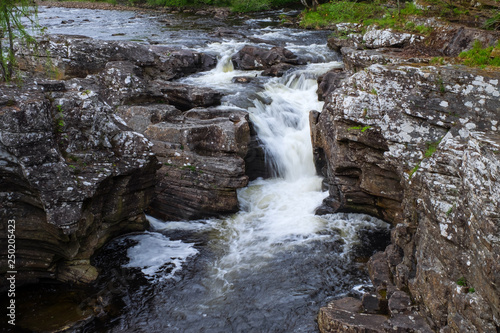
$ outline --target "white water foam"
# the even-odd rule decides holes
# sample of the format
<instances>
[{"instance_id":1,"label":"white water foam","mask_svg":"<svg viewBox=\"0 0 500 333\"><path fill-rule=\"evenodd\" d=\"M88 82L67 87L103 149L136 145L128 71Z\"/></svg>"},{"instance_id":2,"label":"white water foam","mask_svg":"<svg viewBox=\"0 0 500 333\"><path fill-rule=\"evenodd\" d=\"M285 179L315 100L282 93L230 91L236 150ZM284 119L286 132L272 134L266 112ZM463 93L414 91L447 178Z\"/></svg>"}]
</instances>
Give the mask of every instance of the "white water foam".
<instances>
[{"instance_id":1,"label":"white water foam","mask_svg":"<svg viewBox=\"0 0 500 333\"><path fill-rule=\"evenodd\" d=\"M131 267L140 268L147 279L151 281L158 282L175 277L175 273L181 270L183 265L189 257L196 255L198 252L192 243L184 243L179 240L172 241L167 237L159 233L153 232L146 232L143 234L126 237L139 243L127 250L127 255L130 259L129 263L123 267Z\"/></svg>"}]
</instances>

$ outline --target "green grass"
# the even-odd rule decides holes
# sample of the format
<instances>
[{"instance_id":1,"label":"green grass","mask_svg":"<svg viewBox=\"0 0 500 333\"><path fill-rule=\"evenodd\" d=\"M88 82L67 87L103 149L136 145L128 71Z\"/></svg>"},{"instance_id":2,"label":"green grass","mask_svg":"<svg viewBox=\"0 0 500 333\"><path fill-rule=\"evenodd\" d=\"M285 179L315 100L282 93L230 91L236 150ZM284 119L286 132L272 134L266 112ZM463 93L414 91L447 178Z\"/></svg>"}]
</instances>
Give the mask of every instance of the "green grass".
<instances>
[{"instance_id":1,"label":"green grass","mask_svg":"<svg viewBox=\"0 0 500 333\"><path fill-rule=\"evenodd\" d=\"M365 20L379 18L386 14L387 10L380 6L372 3L359 3L348 1L332 1L329 3L323 4L318 7L317 11L308 10L304 12L300 25L303 27L322 27L337 23L346 22L359 23Z\"/></svg>"},{"instance_id":2,"label":"green grass","mask_svg":"<svg viewBox=\"0 0 500 333\"><path fill-rule=\"evenodd\" d=\"M424 154L424 157L427 158L431 157L436 151L437 149L437 147L441 141L441 139L437 141L432 143L427 143L428 147Z\"/></svg>"},{"instance_id":3,"label":"green grass","mask_svg":"<svg viewBox=\"0 0 500 333\"><path fill-rule=\"evenodd\" d=\"M492 46L483 48L481 42L476 40L473 45L473 49L460 53L459 57L465 65L473 67L479 67L484 68L488 66L500 67L500 56L492 57L493 49L500 50L500 42L498 42L496 46Z\"/></svg>"},{"instance_id":4,"label":"green grass","mask_svg":"<svg viewBox=\"0 0 500 333\"><path fill-rule=\"evenodd\" d=\"M461 286L465 286L467 285L467 281L466 281L465 277L462 277L458 279L456 283L457 283L457 285Z\"/></svg>"},{"instance_id":5,"label":"green grass","mask_svg":"<svg viewBox=\"0 0 500 333\"><path fill-rule=\"evenodd\" d=\"M343 22L357 23L361 23L366 27L372 25L385 29L392 29L398 31L405 31L427 35L432 32L432 28L421 25L415 25L415 22L409 21L409 17L425 15L423 11L419 9L411 2L406 3L405 7L399 12L396 10L390 10L380 5L377 1L370 3L346 1L344 0L332 0L331 2L320 5L316 11L312 11L308 10L303 13L300 25L306 28L319 28Z\"/></svg>"}]
</instances>

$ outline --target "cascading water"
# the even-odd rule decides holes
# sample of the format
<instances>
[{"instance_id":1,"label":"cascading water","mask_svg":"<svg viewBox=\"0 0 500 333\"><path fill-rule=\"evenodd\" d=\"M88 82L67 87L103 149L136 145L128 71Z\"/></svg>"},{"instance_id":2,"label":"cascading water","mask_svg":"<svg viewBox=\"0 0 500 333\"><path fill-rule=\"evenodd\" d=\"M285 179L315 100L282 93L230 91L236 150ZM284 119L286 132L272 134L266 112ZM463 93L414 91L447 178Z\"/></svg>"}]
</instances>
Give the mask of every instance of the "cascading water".
<instances>
[{"instance_id":1,"label":"cascading water","mask_svg":"<svg viewBox=\"0 0 500 333\"><path fill-rule=\"evenodd\" d=\"M323 104L316 99L317 77L332 68L340 66L336 56L324 45L325 33L272 27L261 28L262 22L274 22L275 18L254 19L241 23L248 30L245 35L272 40L285 46L311 63L280 78L262 78L259 71L239 71L232 68L231 56L246 43L240 40L219 40L211 42L206 31L182 28L182 34L158 26L157 17L146 17L141 20L129 18L132 14L121 12L106 12L115 29L121 29L134 38L163 40L172 45L188 45L201 51L219 54L219 63L214 70L182 79L186 83L216 88L224 93L223 106L246 108L263 144L275 178L255 180L238 192L241 208L240 212L226 218L197 221L165 222L149 217L152 231L123 237L110 243L96 260L96 265L106 268L101 275L103 281L121 281L120 302L113 319L104 323L95 320L85 325L82 332L313 332L317 330L315 321L319 308L332 299L353 291L353 287L367 282L366 274L353 259L359 245L358 236L362 230L387 229L387 223L364 215L342 214L315 216L314 211L328 194L321 191L321 178L316 175L313 161L308 118L310 110L321 110ZM49 27L59 33L72 29L57 23L67 15L85 23L85 10L62 10L55 14L47 10L41 13L41 19L47 21ZM93 27L88 33L92 37L111 39L124 38L105 30L104 26L94 37ZM251 84L241 85L231 83L234 76L249 76L255 79ZM154 36L140 27L154 26Z\"/></svg>"},{"instance_id":2,"label":"cascading water","mask_svg":"<svg viewBox=\"0 0 500 333\"><path fill-rule=\"evenodd\" d=\"M385 228L382 222L370 217L342 214L320 217L313 214L327 194L321 191L321 178L316 175L313 160L308 117L310 110L321 110L322 104L317 97L317 75L340 65L336 61L319 64L313 64L280 78L270 79L260 92L249 94L254 97L253 104L248 110L276 176L268 180L256 179L238 193L242 211L224 219L192 222L163 222L150 218L155 232L127 251L131 260L126 267L136 266L155 283L156 296L151 301L147 311L134 311L135 316L124 317L115 331L146 326L154 331L203 332L311 332L316 330L315 317L320 307L333 297L347 293L355 284L366 283L364 276L352 260L351 253L360 229ZM230 43L212 46L224 50L216 69L183 81L225 90L231 89L231 78L242 73L233 70L227 60L237 49ZM151 245L158 242L158 238L162 238L162 245L172 241L172 252L162 246L163 253L153 256ZM181 230L186 247L182 253L178 252L179 244L167 237L176 238ZM235 106L239 100L228 98L224 104ZM166 275L170 275L177 270L176 278L164 281ZM197 242L203 244L199 254L194 253ZM186 261L187 268L179 272L182 259ZM157 264L164 259L165 265Z\"/></svg>"}]
</instances>

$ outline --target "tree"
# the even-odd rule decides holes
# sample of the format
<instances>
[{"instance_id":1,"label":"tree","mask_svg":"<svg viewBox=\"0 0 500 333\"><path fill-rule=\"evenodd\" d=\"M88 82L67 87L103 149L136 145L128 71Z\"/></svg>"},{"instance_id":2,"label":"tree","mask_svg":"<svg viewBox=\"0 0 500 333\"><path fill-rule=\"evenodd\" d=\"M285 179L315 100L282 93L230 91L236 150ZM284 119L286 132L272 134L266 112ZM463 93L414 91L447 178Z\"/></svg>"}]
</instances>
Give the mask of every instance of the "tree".
<instances>
[{"instance_id":1,"label":"tree","mask_svg":"<svg viewBox=\"0 0 500 333\"><path fill-rule=\"evenodd\" d=\"M37 6L34 0L0 0L0 79L3 81L9 81L12 77L14 73L15 58L14 39L19 38L23 41L30 47L35 45L35 39L28 31L22 22L23 19L28 22L33 32L39 27L37 21ZM8 45L4 46L3 41L7 41Z\"/></svg>"}]
</instances>

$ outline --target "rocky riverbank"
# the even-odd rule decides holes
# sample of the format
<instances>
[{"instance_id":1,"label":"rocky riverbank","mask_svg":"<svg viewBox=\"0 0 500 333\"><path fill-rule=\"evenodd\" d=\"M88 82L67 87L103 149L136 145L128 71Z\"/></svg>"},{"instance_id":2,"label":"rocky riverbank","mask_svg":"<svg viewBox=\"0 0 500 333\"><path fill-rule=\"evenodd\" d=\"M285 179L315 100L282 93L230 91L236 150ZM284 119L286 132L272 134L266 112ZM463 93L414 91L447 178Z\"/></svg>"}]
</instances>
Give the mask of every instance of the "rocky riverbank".
<instances>
[{"instance_id":1,"label":"rocky riverbank","mask_svg":"<svg viewBox=\"0 0 500 333\"><path fill-rule=\"evenodd\" d=\"M461 66L429 66L430 58L414 53L408 57L402 49L430 49L421 36L369 29L364 35L355 33L346 40L333 39L328 42L343 54L347 71L334 71L324 76L320 88L326 102L322 114L311 114L311 126L318 171L322 171L328 182L330 194L318 212L351 211L363 212L380 217L393 223L392 242L385 252L374 255L367 264L375 289L358 300L348 298L336 301L320 311L319 322L321 332L393 332L497 332L500 328L499 283L500 261L499 222L500 182L500 139L497 126L500 119L500 71L492 69L483 70ZM442 26L446 34L426 41L435 41L434 51L443 56L455 56L478 39L488 46L497 42L500 34L462 27Z\"/></svg>"},{"instance_id":2,"label":"rocky riverbank","mask_svg":"<svg viewBox=\"0 0 500 333\"><path fill-rule=\"evenodd\" d=\"M149 209L152 214L165 219L185 219L212 216L237 210L236 189L248 184L244 161L251 138L248 114L239 110L210 108L220 103L221 94L211 89L194 87L170 82L174 78L212 68L216 63L214 56L192 51L122 42L105 42L83 37L52 36L38 43L43 52L34 54L32 49L19 49L19 66L30 75L22 87L1 85L1 151L0 176L2 199L1 216L16 219L18 284L44 278L81 283L91 282L98 274L89 262L89 257L109 239L123 233L143 230L148 226L143 212ZM41 72L48 65L49 71L60 80L47 80ZM6 230L2 231L2 244L7 242ZM45 58L38 54L51 54Z\"/></svg>"}]
</instances>

